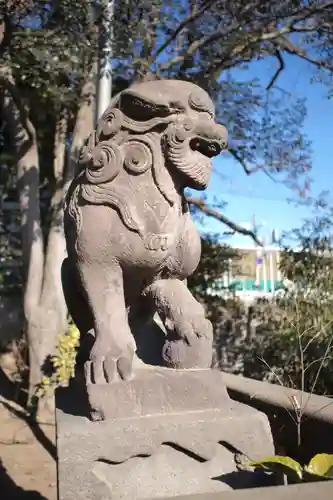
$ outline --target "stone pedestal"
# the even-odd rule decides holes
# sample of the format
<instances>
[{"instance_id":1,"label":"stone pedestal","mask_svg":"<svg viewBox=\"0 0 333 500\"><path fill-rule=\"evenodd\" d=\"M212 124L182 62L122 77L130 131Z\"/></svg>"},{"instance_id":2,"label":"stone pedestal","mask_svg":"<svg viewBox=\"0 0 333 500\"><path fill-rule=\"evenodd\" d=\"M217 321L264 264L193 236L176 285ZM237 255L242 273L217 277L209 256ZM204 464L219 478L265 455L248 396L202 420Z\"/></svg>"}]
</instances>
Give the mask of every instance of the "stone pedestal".
<instances>
[{"instance_id":1,"label":"stone pedestal","mask_svg":"<svg viewBox=\"0 0 333 500\"><path fill-rule=\"evenodd\" d=\"M74 386L59 393L57 399L57 432L59 500L106 500L163 498L194 493L207 493L253 486L256 475L237 472L234 457L237 450L255 460L275 453L267 416L250 407L232 401L227 394L221 373L213 370L172 370L157 368L142 370L133 381L101 386L89 386L89 395L91 403L106 420L94 422L83 416L88 407L80 406L81 399L79 392Z\"/></svg>"}]
</instances>

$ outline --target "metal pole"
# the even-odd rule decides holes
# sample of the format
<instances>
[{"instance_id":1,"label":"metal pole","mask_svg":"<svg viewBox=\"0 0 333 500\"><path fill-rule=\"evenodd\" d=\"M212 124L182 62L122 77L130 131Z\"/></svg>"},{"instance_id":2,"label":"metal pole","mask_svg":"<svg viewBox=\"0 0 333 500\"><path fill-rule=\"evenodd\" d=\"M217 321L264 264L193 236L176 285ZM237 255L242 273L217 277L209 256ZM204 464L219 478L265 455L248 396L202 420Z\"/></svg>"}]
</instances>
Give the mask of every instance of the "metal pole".
<instances>
[{"instance_id":1,"label":"metal pole","mask_svg":"<svg viewBox=\"0 0 333 500\"><path fill-rule=\"evenodd\" d=\"M263 250L262 257L263 273L264 291L264 293L267 293L267 269L266 246L266 239L264 236L263 241Z\"/></svg>"},{"instance_id":2,"label":"metal pole","mask_svg":"<svg viewBox=\"0 0 333 500\"><path fill-rule=\"evenodd\" d=\"M275 276L273 264L273 250L271 250L269 255L270 271L271 289L271 291L274 295L275 289Z\"/></svg>"},{"instance_id":3,"label":"metal pole","mask_svg":"<svg viewBox=\"0 0 333 500\"><path fill-rule=\"evenodd\" d=\"M277 280L280 281L282 280L282 277L280 267L280 248L278 248L277 251L276 258L277 276Z\"/></svg>"},{"instance_id":4,"label":"metal pole","mask_svg":"<svg viewBox=\"0 0 333 500\"><path fill-rule=\"evenodd\" d=\"M114 4L114 0L104 0L102 3L103 14L102 12L102 22L100 28L100 39L98 64L96 108L96 123L110 103L112 91L112 55L113 27Z\"/></svg>"}]
</instances>

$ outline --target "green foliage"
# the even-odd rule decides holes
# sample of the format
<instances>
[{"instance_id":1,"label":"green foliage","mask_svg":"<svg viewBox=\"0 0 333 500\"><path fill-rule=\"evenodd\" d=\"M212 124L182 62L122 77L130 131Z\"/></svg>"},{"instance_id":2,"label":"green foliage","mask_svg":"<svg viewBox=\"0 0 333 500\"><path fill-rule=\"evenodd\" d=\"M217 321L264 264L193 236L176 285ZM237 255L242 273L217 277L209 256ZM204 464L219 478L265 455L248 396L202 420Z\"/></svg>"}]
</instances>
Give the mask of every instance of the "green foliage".
<instances>
[{"instance_id":1,"label":"green foliage","mask_svg":"<svg viewBox=\"0 0 333 500\"><path fill-rule=\"evenodd\" d=\"M217 357L216 361L223 369L227 369L227 365L237 366L239 357L235 344L242 334L245 321L246 311L243 303L236 297L233 288L226 288L223 292L223 297L210 293L216 280L219 280L228 269L228 262L230 258L233 263L233 272L237 272L238 267L239 253L234 249L227 245L220 242L217 235L208 234L204 234L201 239L202 249L201 260L195 272L189 277L187 282L190 290L198 301L203 304L206 310L207 317L212 321L214 331L215 353Z\"/></svg>"},{"instance_id":2,"label":"green foliage","mask_svg":"<svg viewBox=\"0 0 333 500\"><path fill-rule=\"evenodd\" d=\"M51 357L52 373L43 377L41 383L37 388L35 395L38 399L52 394L57 387L67 387L71 378L73 378L75 374L75 367L77 351L79 347L79 338L80 334L75 325L71 323L68 328L68 331L64 334L60 336L58 345L57 346L57 354Z\"/></svg>"},{"instance_id":3,"label":"green foliage","mask_svg":"<svg viewBox=\"0 0 333 500\"><path fill-rule=\"evenodd\" d=\"M125 87L134 81L147 77L169 77L189 79L208 89L216 102L218 120L227 124L230 132L232 154L237 158L245 170L260 169L276 176L290 187L304 189L308 187L308 180L300 180L300 174L307 173L311 165L311 148L303 130L303 123L306 116L306 102L276 88L266 91L266 86L257 79L247 79L243 72L248 63L290 52L290 45L296 43L292 33L297 31L297 42L294 53L304 57L311 35L318 64L330 72L330 57L320 59L320 48L328 43L330 30L327 20L329 16L322 4L306 6L301 2L259 2L253 0L245 5L243 1L234 2L232 6L226 0L198 2L154 0L149 2L142 0L117 0L112 25L113 41L113 83L116 89ZM30 105L30 109L38 109L34 116L38 130L54 132L55 118L63 106L73 113L77 107L83 82L95 77L92 63L96 60L99 34L110 38L111 26L107 26L106 33L102 30L103 12L99 3L91 0L60 0L56 2L25 2L17 8L10 8L7 13L10 38L2 57L4 69L10 68L25 99ZM316 38L321 26L326 21L326 34ZM230 73L230 69L238 69L237 73ZM284 38L279 34L284 28ZM303 27L307 37L301 34Z\"/></svg>"},{"instance_id":4,"label":"green foliage","mask_svg":"<svg viewBox=\"0 0 333 500\"><path fill-rule=\"evenodd\" d=\"M56 2L26 2L24 9L19 5L8 12L8 21L11 34L7 49L3 55L4 63L11 68L13 74L23 92L30 92L28 96L30 100L32 92L40 100L38 108L42 111L42 104L64 103L68 106L73 106L73 100L80 85L81 80L86 78L89 74L90 66L97 47L97 33L93 15L93 2L76 0L61 0Z\"/></svg>"},{"instance_id":5,"label":"green foliage","mask_svg":"<svg viewBox=\"0 0 333 500\"><path fill-rule=\"evenodd\" d=\"M260 325L251 340L242 346L244 357L243 375L252 377L307 391L327 395L333 395L333 366L332 357L333 325L333 210L329 206L316 203L314 218L305 221L302 227L293 231L284 237L285 249L281 257L281 271L290 281L290 286L271 302L263 304L260 312L257 304L254 308L254 314Z\"/></svg>"},{"instance_id":6,"label":"green foliage","mask_svg":"<svg viewBox=\"0 0 333 500\"><path fill-rule=\"evenodd\" d=\"M228 260L232 258L235 263L238 257L238 252L225 244L221 244L218 238L218 235L208 234L203 234L201 238L201 247L202 249L200 261L195 273L188 278L188 285L192 292L198 296L207 299L207 291L212 288L216 280L221 278L224 272L226 272L228 268Z\"/></svg>"},{"instance_id":7,"label":"green foliage","mask_svg":"<svg viewBox=\"0 0 333 500\"><path fill-rule=\"evenodd\" d=\"M226 0L198 2L154 0L150 2L143 0L117 0L112 24L113 76L114 92L125 88L134 81L147 77L171 77L189 79L207 88L216 102L218 120L229 125L231 152L245 170L260 169L278 177L290 186L303 190L308 180L300 178L311 167L310 144L303 132L303 123L306 116L305 102L277 89L267 91L259 80L247 80L242 71L249 62L276 56L278 51L289 53L293 30L297 31L297 53L303 55L308 42L299 31L305 23L307 37L315 36L328 15L323 5L307 7L301 2L267 2L263 5L254 0L249 5L240 0L231 6ZM104 19L101 3L91 0L64 0L45 2L5 2L1 1L0 13L4 14L8 36L5 45L0 47L0 63L1 75L12 74L15 80L20 100L29 107L30 117L37 131L41 170L41 180L51 197L54 186L53 170L54 136L59 114L65 112L68 118L67 144L70 143L83 84L96 76L96 63L99 35L107 36L102 27ZM315 55L319 56L319 47L326 46L330 29L326 28L325 34L315 45ZM279 34L284 25L287 44ZM239 69L237 73L230 73L230 69ZM111 33L111 25L105 29Z\"/></svg>"},{"instance_id":8,"label":"green foliage","mask_svg":"<svg viewBox=\"0 0 333 500\"><path fill-rule=\"evenodd\" d=\"M303 133L302 124L306 114L305 102L275 87L276 79L267 82L270 91L257 79L247 79L244 73L249 63L267 58L276 58L280 65L285 53L290 53L290 46L294 47L292 54L304 55L309 48L308 41L312 40L318 64L327 74L332 68L331 59L327 56L320 59L321 49L328 40L330 28L319 40L317 27L319 22L330 18L330 12L315 2L311 6L292 1L278 2L237 1L231 5L227 0L195 2L176 0L168 1L154 0L149 2L130 0L125 3L119 0L116 4L114 29L115 37L114 51L118 57L114 66L115 77L126 75L129 81L152 73L158 77L189 79L208 89L216 101L218 118L227 125L230 133L232 152L246 170L263 170L278 177L290 187L298 186L303 193L308 189L308 179L300 184L299 174L307 172L311 165L309 141ZM289 31L298 31L294 38ZM301 34L301 26L306 32L306 36ZM285 30L285 35L281 37L280 29ZM314 9L313 17L310 9Z\"/></svg>"},{"instance_id":9,"label":"green foliage","mask_svg":"<svg viewBox=\"0 0 333 500\"><path fill-rule=\"evenodd\" d=\"M303 476L303 468L298 462L291 458L286 456L273 456L271 457L266 457L259 461L252 461L247 464L248 466L256 468L260 467L269 472L277 472L288 475L292 480L297 481L302 480Z\"/></svg>"},{"instance_id":10,"label":"green foliage","mask_svg":"<svg viewBox=\"0 0 333 500\"><path fill-rule=\"evenodd\" d=\"M115 4L115 14L113 24L113 75L114 93L143 78L185 78L208 89L216 104L217 119L228 126L230 137L230 152L246 172L260 170L276 177L292 188L297 188L304 194L308 185L306 175L311 166L311 147L303 129L307 103L269 83L247 78L244 71L249 63L267 58L281 60L286 53L305 58L309 48L317 66L330 73L333 58L329 56L333 30L330 14L322 2L237 1L230 3L225 0L192 2L180 0L129 0L125 2L118 0ZM26 105L37 134L41 170L40 181L47 199L46 211L56 186L53 169L56 125L62 112L68 117L66 141L68 147L72 137L83 84L96 76L96 60L99 34L102 30L102 12L94 0L73 0L10 2L0 0L0 17L6 20L8 37L5 46L0 46L0 88L2 97L3 83L9 73L14 76L16 96L22 105ZM309 337L303 336L310 363L323 356L329 335L330 313L330 297L325 299L327 317L321 315L319 298L314 304L310 296L299 305L297 321L293 312L288 315L282 302L274 304L274 316L270 315L262 304L257 309L262 314L260 331L269 333L244 344L249 353L240 369L254 377L271 376L273 370L284 370L285 379L299 380L302 363L301 359L297 359L295 372L285 373L285 368L295 352L300 332L305 324L305 311L309 306L314 319L307 320L306 326L314 339L309 344ZM199 299L206 304L215 327L216 337L221 338L227 350L231 351L231 340L245 337L243 333L255 318L252 311L245 311L243 305L231 295L225 300L207 295L207 287L223 273L226 258L232 253L225 245L221 248L213 242L203 240L203 258L197 273L189 283ZM4 141L7 167L15 166L10 141ZM270 371L265 364L258 371L258 362L252 363L256 352L273 367ZM319 390L324 393L329 385L325 379ZM0 133L5 134L9 123L2 123ZM326 360L320 373L326 373ZM48 225L44 224L46 243ZM10 184L15 188L15 174ZM312 376L311 365L307 374Z\"/></svg>"},{"instance_id":11,"label":"green foliage","mask_svg":"<svg viewBox=\"0 0 333 500\"><path fill-rule=\"evenodd\" d=\"M298 482L302 481L307 482L316 479L333 479L333 455L322 453L314 456L310 461L308 465L303 466L293 459L287 456L278 456L266 457L260 461L250 461L247 465L254 468L262 468L268 472L281 473L289 478L289 480L293 482Z\"/></svg>"},{"instance_id":12,"label":"green foliage","mask_svg":"<svg viewBox=\"0 0 333 500\"><path fill-rule=\"evenodd\" d=\"M323 454L318 454L313 457L310 461L308 465L303 469L310 474L331 479L333 479L333 455L322 453Z\"/></svg>"},{"instance_id":13,"label":"green foliage","mask_svg":"<svg viewBox=\"0 0 333 500\"><path fill-rule=\"evenodd\" d=\"M217 329L220 324L221 320L225 321L226 317L230 318L232 314L232 307L236 308L239 315L239 309L243 309L241 304L234 296L233 290L228 288L224 290L225 294L225 298L211 294L210 292L214 287L215 282L227 271L229 259L233 259L234 265L237 265L237 260L239 257L238 252L227 245L219 243L217 235L206 234L201 237L202 252L200 262L195 272L187 280L188 286L195 298L205 306L207 311L207 315Z\"/></svg>"}]
</instances>

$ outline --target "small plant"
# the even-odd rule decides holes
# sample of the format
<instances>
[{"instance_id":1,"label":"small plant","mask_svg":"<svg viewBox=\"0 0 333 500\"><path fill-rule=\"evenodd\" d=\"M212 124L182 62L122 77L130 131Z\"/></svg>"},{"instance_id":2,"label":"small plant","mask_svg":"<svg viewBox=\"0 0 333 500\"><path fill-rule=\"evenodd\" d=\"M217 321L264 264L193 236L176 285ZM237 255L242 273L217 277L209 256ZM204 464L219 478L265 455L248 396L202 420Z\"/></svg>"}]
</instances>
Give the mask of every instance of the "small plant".
<instances>
[{"instance_id":1,"label":"small plant","mask_svg":"<svg viewBox=\"0 0 333 500\"><path fill-rule=\"evenodd\" d=\"M314 456L310 461L308 465L303 466L295 460L287 456L275 456L267 457L260 461L252 461L247 463L246 465L255 469L260 468L264 469L267 473L281 473L284 478L284 483L293 482L308 482L318 480L333 479L333 455L331 454L321 453Z\"/></svg>"},{"instance_id":2,"label":"small plant","mask_svg":"<svg viewBox=\"0 0 333 500\"><path fill-rule=\"evenodd\" d=\"M79 331L75 325L71 323L68 328L67 332L60 336L57 348L57 354L51 357L52 372L49 376L45 375L36 390L35 397L39 399L54 392L57 387L67 387L71 378L75 376L75 367L77 351L79 346L79 339L80 335Z\"/></svg>"}]
</instances>

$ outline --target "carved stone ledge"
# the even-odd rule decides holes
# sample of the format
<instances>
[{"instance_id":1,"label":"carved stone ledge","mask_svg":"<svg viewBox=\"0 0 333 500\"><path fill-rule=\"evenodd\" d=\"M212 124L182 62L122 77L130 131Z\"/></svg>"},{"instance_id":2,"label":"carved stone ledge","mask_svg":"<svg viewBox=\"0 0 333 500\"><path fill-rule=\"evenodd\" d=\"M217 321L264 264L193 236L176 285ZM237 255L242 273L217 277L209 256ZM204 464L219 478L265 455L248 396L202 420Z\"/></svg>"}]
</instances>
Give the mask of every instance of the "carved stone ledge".
<instances>
[{"instance_id":1,"label":"carved stone ledge","mask_svg":"<svg viewBox=\"0 0 333 500\"><path fill-rule=\"evenodd\" d=\"M109 419L94 423L85 417L70 414L70 407L62 405L58 396L57 423L57 436L59 500L103 500L163 498L176 495L225 491L235 488L262 485L265 477L237 471L235 456L237 452L257 459L275 452L269 425L265 415L250 407L230 400L225 390L221 374L212 370L153 370L145 370L138 383L134 381L112 386L92 387L98 396L97 400L110 398L106 407ZM76 411L79 401L73 388L61 391ZM93 391L89 398L91 403Z\"/></svg>"},{"instance_id":2,"label":"carved stone ledge","mask_svg":"<svg viewBox=\"0 0 333 500\"><path fill-rule=\"evenodd\" d=\"M269 500L327 500L333 496L333 481L326 482L303 484L299 484L287 486L275 486L268 488L256 488L244 490L240 490L235 492L225 492L222 494L216 493L205 495L198 494L194 495L179 496L166 499L164 500L265 500L269 497ZM158 500L155 498L151 500Z\"/></svg>"},{"instance_id":3,"label":"carved stone ledge","mask_svg":"<svg viewBox=\"0 0 333 500\"><path fill-rule=\"evenodd\" d=\"M222 409L227 413L231 411L230 400L225 387L221 382L221 375L220 371L203 369L179 370L160 367L150 367L144 365L136 370L134 379L127 381L120 381L109 384L88 384L87 389L91 409L97 420L116 420L124 418L131 418L180 413L184 412L203 411Z\"/></svg>"}]
</instances>

